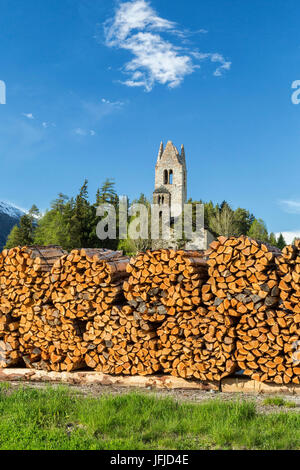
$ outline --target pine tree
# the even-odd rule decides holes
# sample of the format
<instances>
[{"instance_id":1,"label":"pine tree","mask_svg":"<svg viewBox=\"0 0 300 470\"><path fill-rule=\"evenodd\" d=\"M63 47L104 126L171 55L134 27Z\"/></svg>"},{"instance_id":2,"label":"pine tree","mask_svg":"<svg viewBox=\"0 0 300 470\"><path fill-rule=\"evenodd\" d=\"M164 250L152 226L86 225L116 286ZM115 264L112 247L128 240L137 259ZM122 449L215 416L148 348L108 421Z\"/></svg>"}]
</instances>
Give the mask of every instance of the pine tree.
<instances>
[{"instance_id":1,"label":"pine tree","mask_svg":"<svg viewBox=\"0 0 300 470\"><path fill-rule=\"evenodd\" d=\"M277 247L282 250L286 245L285 239L284 238L281 232L280 234L277 241Z\"/></svg>"},{"instance_id":2,"label":"pine tree","mask_svg":"<svg viewBox=\"0 0 300 470\"><path fill-rule=\"evenodd\" d=\"M256 240L262 241L263 242L267 242L269 241L268 232L265 224L263 220L261 219L255 219L252 224L249 230L248 235L250 237Z\"/></svg>"},{"instance_id":3,"label":"pine tree","mask_svg":"<svg viewBox=\"0 0 300 470\"><path fill-rule=\"evenodd\" d=\"M269 237L269 242L272 246L277 247L277 242L276 237L274 233L271 233Z\"/></svg>"},{"instance_id":4,"label":"pine tree","mask_svg":"<svg viewBox=\"0 0 300 470\"><path fill-rule=\"evenodd\" d=\"M19 222L19 225L14 226L12 230L8 236L7 241L5 248L11 248L17 246L21 246L32 245L34 241L34 237L35 225L33 217L29 214L24 214L26 215L22 216Z\"/></svg>"},{"instance_id":5,"label":"pine tree","mask_svg":"<svg viewBox=\"0 0 300 470\"><path fill-rule=\"evenodd\" d=\"M64 249L69 250L78 246L79 241L76 237L77 233L74 233L74 206L75 204L73 198L69 199L66 195L60 193L56 199L51 204L51 209L47 211L39 220L35 232L34 242L41 245L56 244L62 246Z\"/></svg>"},{"instance_id":6,"label":"pine tree","mask_svg":"<svg viewBox=\"0 0 300 470\"><path fill-rule=\"evenodd\" d=\"M220 208L216 207L216 213L210 220L210 227L215 234L220 235L228 237L233 236L235 231L234 222L234 213L228 204L224 201Z\"/></svg>"},{"instance_id":7,"label":"pine tree","mask_svg":"<svg viewBox=\"0 0 300 470\"><path fill-rule=\"evenodd\" d=\"M235 236L246 235L250 229L250 228L252 224L255 219L254 215L249 213L250 212L245 209L241 208L239 208L234 211L234 234Z\"/></svg>"},{"instance_id":8,"label":"pine tree","mask_svg":"<svg viewBox=\"0 0 300 470\"><path fill-rule=\"evenodd\" d=\"M20 229L18 225L15 225L12 229L7 238L5 248L8 249L19 246L22 246L22 241L20 231Z\"/></svg>"}]
</instances>

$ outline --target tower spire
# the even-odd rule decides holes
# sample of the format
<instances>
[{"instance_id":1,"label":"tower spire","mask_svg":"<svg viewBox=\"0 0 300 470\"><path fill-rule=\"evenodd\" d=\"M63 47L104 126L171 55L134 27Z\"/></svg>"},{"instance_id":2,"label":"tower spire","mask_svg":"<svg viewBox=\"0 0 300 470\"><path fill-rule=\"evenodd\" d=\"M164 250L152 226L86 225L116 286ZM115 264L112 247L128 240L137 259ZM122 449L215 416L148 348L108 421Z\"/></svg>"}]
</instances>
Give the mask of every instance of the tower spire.
<instances>
[{"instance_id":1,"label":"tower spire","mask_svg":"<svg viewBox=\"0 0 300 470\"><path fill-rule=\"evenodd\" d=\"M159 150L158 154L157 163L159 162L162 156L164 148L163 147L163 142L161 141Z\"/></svg>"},{"instance_id":2,"label":"tower spire","mask_svg":"<svg viewBox=\"0 0 300 470\"><path fill-rule=\"evenodd\" d=\"M185 151L183 143L181 146L181 161L184 162L185 162Z\"/></svg>"}]
</instances>

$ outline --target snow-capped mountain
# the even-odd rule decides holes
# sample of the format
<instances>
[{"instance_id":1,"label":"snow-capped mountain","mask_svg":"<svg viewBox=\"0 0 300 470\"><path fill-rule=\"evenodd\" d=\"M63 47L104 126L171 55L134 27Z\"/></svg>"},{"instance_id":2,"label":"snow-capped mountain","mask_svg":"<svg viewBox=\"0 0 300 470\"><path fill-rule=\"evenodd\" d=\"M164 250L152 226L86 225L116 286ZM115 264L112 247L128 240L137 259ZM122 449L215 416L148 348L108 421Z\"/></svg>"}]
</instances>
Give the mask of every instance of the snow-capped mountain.
<instances>
[{"instance_id":1,"label":"snow-capped mountain","mask_svg":"<svg viewBox=\"0 0 300 470\"><path fill-rule=\"evenodd\" d=\"M0 201L0 251L6 243L6 239L12 228L16 224L17 224L20 218L25 213L20 209L9 203Z\"/></svg>"},{"instance_id":2,"label":"snow-capped mountain","mask_svg":"<svg viewBox=\"0 0 300 470\"><path fill-rule=\"evenodd\" d=\"M25 212L9 203L0 201L0 213L6 214L10 216L11 217L15 217L20 218Z\"/></svg>"}]
</instances>

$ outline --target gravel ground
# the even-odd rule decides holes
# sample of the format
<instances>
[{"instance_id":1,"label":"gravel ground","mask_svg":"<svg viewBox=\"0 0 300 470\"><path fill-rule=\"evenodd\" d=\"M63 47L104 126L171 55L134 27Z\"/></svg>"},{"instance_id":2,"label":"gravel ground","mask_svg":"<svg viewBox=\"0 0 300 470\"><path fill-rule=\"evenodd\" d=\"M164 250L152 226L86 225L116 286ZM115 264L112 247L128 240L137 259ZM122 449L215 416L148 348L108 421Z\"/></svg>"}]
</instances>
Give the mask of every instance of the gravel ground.
<instances>
[{"instance_id":1,"label":"gravel ground","mask_svg":"<svg viewBox=\"0 0 300 470\"><path fill-rule=\"evenodd\" d=\"M215 399L226 401L241 400L255 401L258 412L266 414L274 412L287 412L300 413L300 395L282 394L273 395L271 394L256 394L234 393L228 393L213 391L185 390L178 389L174 390L162 389L156 389L148 386L146 389L130 387L111 386L101 385L73 385L65 384L69 389L80 393L86 396L91 396L95 397L110 393L108 394L120 395L134 390L142 393L154 395L158 397L171 397L177 401L183 401L193 403L199 403ZM11 387L19 387L23 386L27 387L38 388L51 387L56 388L62 384L52 384L40 382L27 382L9 381ZM284 406L264 405L263 403L266 398L276 397L282 398L287 402L295 403L296 407L292 408Z\"/></svg>"}]
</instances>

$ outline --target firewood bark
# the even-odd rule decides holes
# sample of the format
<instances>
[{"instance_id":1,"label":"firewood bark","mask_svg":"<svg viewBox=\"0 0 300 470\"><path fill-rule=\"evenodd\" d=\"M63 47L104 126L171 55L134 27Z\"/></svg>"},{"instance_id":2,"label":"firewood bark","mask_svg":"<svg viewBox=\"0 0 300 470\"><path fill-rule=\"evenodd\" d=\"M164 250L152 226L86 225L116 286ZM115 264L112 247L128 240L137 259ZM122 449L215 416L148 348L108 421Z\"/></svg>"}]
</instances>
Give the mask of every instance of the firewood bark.
<instances>
[{"instance_id":1,"label":"firewood bark","mask_svg":"<svg viewBox=\"0 0 300 470\"><path fill-rule=\"evenodd\" d=\"M156 332L150 322L146 322L129 306L114 306L102 314L94 317L93 320L87 323L86 332L83 336L85 341L89 344L88 351L85 358L87 366L101 372L116 375L122 374L129 375L149 375L156 373L160 370L160 366L157 356L157 348L158 340Z\"/></svg>"},{"instance_id":2,"label":"firewood bark","mask_svg":"<svg viewBox=\"0 0 300 470\"><path fill-rule=\"evenodd\" d=\"M229 317L222 316L217 312L208 311L204 307L199 307L195 310L178 313L176 316L168 318L158 330L158 334L160 338L158 356L161 364L165 373L186 378L196 378L205 381L218 381L222 378L233 373L236 369L236 361L234 360L235 342L235 335L234 320Z\"/></svg>"},{"instance_id":3,"label":"firewood bark","mask_svg":"<svg viewBox=\"0 0 300 470\"><path fill-rule=\"evenodd\" d=\"M84 366L84 356L87 350L87 345L83 340L83 334L86 326L77 321L68 320L61 316L58 310L48 305L44 306L38 306L28 309L27 314L21 316L19 328L20 336L20 351L27 367L52 371L70 371L78 369Z\"/></svg>"},{"instance_id":4,"label":"firewood bark","mask_svg":"<svg viewBox=\"0 0 300 470\"><path fill-rule=\"evenodd\" d=\"M238 237L220 237L210 245L210 250L208 251L209 279L202 289L202 298L205 305L212 309L216 308L219 313L233 316L238 318L247 313L257 310L276 307L279 299L278 278L275 261L280 254L279 250L265 243L259 242L244 236Z\"/></svg>"},{"instance_id":5,"label":"firewood bark","mask_svg":"<svg viewBox=\"0 0 300 470\"><path fill-rule=\"evenodd\" d=\"M207 265L202 252L192 251L159 250L153 251L148 250L146 253L141 253L130 261L127 270L130 275L129 279L123 283L124 294L127 301L134 309L140 313L143 319L153 322L162 322L169 316L173 316L182 311L191 311L201 304L201 288L207 279Z\"/></svg>"},{"instance_id":6,"label":"firewood bark","mask_svg":"<svg viewBox=\"0 0 300 470\"><path fill-rule=\"evenodd\" d=\"M122 252L109 250L97 249L83 249L81 250L74 250L68 255L62 256L53 266L50 277L52 286L51 300L62 316L66 318L73 319L88 320L105 311L110 305L118 303L124 299L122 286L123 282L128 276L126 269L130 258L122 256Z\"/></svg>"},{"instance_id":7,"label":"firewood bark","mask_svg":"<svg viewBox=\"0 0 300 470\"><path fill-rule=\"evenodd\" d=\"M27 306L40 305L48 301L51 295L52 286L50 280L50 271L55 261L66 252L59 247L55 246L44 247L36 246L30 246L28 247L17 247L10 250L4 250L1 255L2 260L0 271L0 313L9 314L16 318L20 318L22 312L26 312Z\"/></svg>"}]
</instances>

